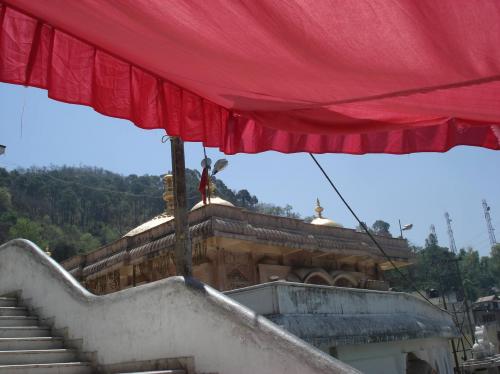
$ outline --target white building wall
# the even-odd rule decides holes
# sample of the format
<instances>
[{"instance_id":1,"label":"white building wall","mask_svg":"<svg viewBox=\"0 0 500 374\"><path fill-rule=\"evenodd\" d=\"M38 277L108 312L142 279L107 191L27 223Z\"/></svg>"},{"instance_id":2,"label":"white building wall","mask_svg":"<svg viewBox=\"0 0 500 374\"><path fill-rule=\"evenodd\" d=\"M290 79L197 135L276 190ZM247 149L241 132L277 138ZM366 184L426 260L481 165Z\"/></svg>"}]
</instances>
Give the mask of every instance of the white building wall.
<instances>
[{"instance_id":1,"label":"white building wall","mask_svg":"<svg viewBox=\"0 0 500 374\"><path fill-rule=\"evenodd\" d=\"M278 328L274 324L208 286L194 283L188 286L182 277L173 277L108 295L98 296L89 293L67 272L32 243L24 240L15 240L0 246L0 295L19 290L24 298L29 298L32 305L40 309L41 317L55 317L55 328L68 328L69 339L83 339L83 351L97 352L97 361L101 366L134 361L142 361L181 357L194 357L195 365L198 372L226 374L276 374L280 373L297 374L358 373L354 369L327 355L292 335Z\"/></svg>"},{"instance_id":2,"label":"white building wall","mask_svg":"<svg viewBox=\"0 0 500 374\"><path fill-rule=\"evenodd\" d=\"M406 354L411 353L428 363L441 374L452 374L454 365L448 340L457 333L451 316L422 300L406 293L355 289L282 282L278 281L225 292L231 297L261 314L267 315L273 321L323 350L367 374L406 374Z\"/></svg>"},{"instance_id":3,"label":"white building wall","mask_svg":"<svg viewBox=\"0 0 500 374\"><path fill-rule=\"evenodd\" d=\"M402 374L406 373L406 364L407 354L411 352L421 359L429 363L440 374L453 374L453 363L449 348L449 342L445 339L415 339L415 340L381 343L376 343L360 345L349 345L337 347L337 358L349 364L364 373L371 374Z\"/></svg>"}]
</instances>

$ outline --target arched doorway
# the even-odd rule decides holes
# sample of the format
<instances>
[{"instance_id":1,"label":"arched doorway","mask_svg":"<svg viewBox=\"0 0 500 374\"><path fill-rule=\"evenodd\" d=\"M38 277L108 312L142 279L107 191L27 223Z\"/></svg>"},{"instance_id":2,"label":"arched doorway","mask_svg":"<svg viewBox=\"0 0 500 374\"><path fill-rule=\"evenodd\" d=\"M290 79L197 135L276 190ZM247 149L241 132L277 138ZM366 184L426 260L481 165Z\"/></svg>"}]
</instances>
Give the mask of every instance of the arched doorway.
<instances>
[{"instance_id":1,"label":"arched doorway","mask_svg":"<svg viewBox=\"0 0 500 374\"><path fill-rule=\"evenodd\" d=\"M356 287L356 283L355 285L350 279L346 277L340 276L335 281L333 285L335 286L342 287L348 287L352 288Z\"/></svg>"},{"instance_id":2,"label":"arched doorway","mask_svg":"<svg viewBox=\"0 0 500 374\"><path fill-rule=\"evenodd\" d=\"M312 272L304 279L304 283L309 284L323 285L327 285L329 286L333 284L332 280L328 273L319 271L315 271L317 272Z\"/></svg>"},{"instance_id":3,"label":"arched doorway","mask_svg":"<svg viewBox=\"0 0 500 374\"><path fill-rule=\"evenodd\" d=\"M358 286L358 280L354 277L351 275L347 273L341 273L336 275L333 279L333 286L342 287L357 288Z\"/></svg>"}]
</instances>

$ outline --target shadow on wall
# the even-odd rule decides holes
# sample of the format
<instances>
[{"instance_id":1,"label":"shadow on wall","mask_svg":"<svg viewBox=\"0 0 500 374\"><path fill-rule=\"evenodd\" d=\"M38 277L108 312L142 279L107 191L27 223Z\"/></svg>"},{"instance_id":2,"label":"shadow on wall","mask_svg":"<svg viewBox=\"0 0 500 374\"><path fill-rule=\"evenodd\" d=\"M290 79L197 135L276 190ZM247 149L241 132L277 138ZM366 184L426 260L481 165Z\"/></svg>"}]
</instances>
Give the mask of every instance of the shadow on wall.
<instances>
[{"instance_id":1,"label":"shadow on wall","mask_svg":"<svg viewBox=\"0 0 500 374\"><path fill-rule=\"evenodd\" d=\"M407 355L406 370L406 374L438 374L438 372L426 361L419 358L413 353L409 352Z\"/></svg>"}]
</instances>

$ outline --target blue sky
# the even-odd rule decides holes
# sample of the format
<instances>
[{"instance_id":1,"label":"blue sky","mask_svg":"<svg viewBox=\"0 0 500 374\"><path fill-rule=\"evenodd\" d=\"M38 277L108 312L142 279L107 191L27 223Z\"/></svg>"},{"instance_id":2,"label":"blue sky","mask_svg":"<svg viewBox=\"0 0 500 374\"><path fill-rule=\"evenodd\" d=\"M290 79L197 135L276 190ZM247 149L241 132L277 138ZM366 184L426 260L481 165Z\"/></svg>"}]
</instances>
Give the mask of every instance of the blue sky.
<instances>
[{"instance_id":1,"label":"blue sky","mask_svg":"<svg viewBox=\"0 0 500 374\"><path fill-rule=\"evenodd\" d=\"M336 154L316 156L361 218L371 225L377 218L389 222L394 235L398 234L398 218L404 223L414 223L414 228L406 233L407 238L415 244L422 245L429 232L429 225L435 224L440 244L448 246L448 239L444 217L444 211L450 212L457 247L473 246L483 255L489 254L489 242L481 201L484 197L489 203L497 237L500 241L500 152L471 147L458 147L448 152L405 155L369 155L357 156ZM162 174L171 168L169 144L161 144L162 130L145 131L136 127L130 122L103 116L87 107L62 103L48 99L46 91L0 83L0 143L7 146L6 154L0 157L0 167L8 168L53 165L96 166L122 174ZM317 196L325 209L324 215L348 227L356 227L355 221L330 188L307 154L281 154L274 151L261 154L226 156L231 165L219 175L231 189L246 188L263 202L271 202L279 205L290 204L303 216L313 215ZM198 168L203 155L202 146L196 143L187 143L186 148L186 162L188 168ZM215 160L224 156L215 149L208 149L208 156Z\"/></svg>"}]
</instances>

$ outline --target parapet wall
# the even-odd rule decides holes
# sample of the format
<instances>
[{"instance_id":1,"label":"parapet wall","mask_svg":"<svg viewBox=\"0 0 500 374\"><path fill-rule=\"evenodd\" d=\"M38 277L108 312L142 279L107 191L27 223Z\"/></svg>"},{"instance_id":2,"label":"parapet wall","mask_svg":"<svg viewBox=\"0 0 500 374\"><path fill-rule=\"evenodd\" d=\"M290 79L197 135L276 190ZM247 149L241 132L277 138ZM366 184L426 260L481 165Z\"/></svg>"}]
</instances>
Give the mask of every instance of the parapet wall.
<instances>
[{"instance_id":1,"label":"parapet wall","mask_svg":"<svg viewBox=\"0 0 500 374\"><path fill-rule=\"evenodd\" d=\"M453 322L451 315L424 301L406 293L312 285L279 281L225 292L225 294L260 314L265 315L274 322L308 342L319 347L332 347L346 345L430 338L448 339L458 336L458 332Z\"/></svg>"},{"instance_id":2,"label":"parapet wall","mask_svg":"<svg viewBox=\"0 0 500 374\"><path fill-rule=\"evenodd\" d=\"M68 328L69 339L83 339L83 351L95 351L98 364L107 366L125 362L153 360L180 357L194 357L196 371L201 372L216 372L222 374L286 373L290 374L323 373L359 373L347 365L328 356L215 290L193 280L185 280L181 277L174 277L103 296L93 295L83 288L73 277L35 245L29 241L17 239L0 246L0 295L21 290L23 298L29 298L32 305L41 308L42 317L55 317L55 328Z\"/></svg>"}]
</instances>

